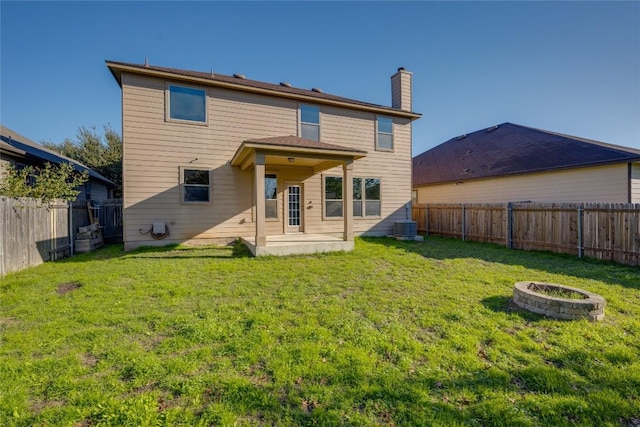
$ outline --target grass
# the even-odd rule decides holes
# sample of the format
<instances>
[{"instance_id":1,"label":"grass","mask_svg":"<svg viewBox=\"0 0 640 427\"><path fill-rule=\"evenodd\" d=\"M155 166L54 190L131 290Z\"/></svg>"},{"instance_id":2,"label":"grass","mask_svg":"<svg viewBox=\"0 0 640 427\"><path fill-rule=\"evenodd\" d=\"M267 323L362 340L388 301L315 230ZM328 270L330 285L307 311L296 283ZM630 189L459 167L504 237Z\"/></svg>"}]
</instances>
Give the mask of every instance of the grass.
<instances>
[{"instance_id":1,"label":"grass","mask_svg":"<svg viewBox=\"0 0 640 427\"><path fill-rule=\"evenodd\" d=\"M568 299L586 299L589 297L587 295L579 292L568 289L562 288L554 285L542 284L531 283L528 287L528 289L534 292L551 297L554 297Z\"/></svg>"},{"instance_id":2,"label":"grass","mask_svg":"<svg viewBox=\"0 0 640 427\"><path fill-rule=\"evenodd\" d=\"M0 426L60 425L77 426L128 425L378 425L631 426L640 418L640 269L549 254L512 251L499 247L430 237L424 242L400 242L384 238L357 238L355 252L279 258L250 258L242 248L148 248L124 254L118 245L0 278L1 301L0 392ZM514 282L525 280L554 282L595 292L607 299L606 318L599 323L559 321L515 309L510 303Z\"/></svg>"}]
</instances>

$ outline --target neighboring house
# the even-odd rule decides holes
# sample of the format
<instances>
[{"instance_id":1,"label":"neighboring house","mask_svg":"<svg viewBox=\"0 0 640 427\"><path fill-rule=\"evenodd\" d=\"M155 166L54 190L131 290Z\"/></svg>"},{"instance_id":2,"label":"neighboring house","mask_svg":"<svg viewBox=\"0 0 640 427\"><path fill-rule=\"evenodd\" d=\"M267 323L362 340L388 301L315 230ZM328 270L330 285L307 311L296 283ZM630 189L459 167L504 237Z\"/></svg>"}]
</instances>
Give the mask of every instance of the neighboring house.
<instances>
[{"instance_id":1,"label":"neighboring house","mask_svg":"<svg viewBox=\"0 0 640 427\"><path fill-rule=\"evenodd\" d=\"M506 123L454 138L413 158L413 198L416 203L497 203L523 201L542 202L597 202L640 203L640 150L508 123Z\"/></svg>"},{"instance_id":2,"label":"neighboring house","mask_svg":"<svg viewBox=\"0 0 640 427\"><path fill-rule=\"evenodd\" d=\"M421 116L411 111L411 74L402 68L391 78L392 108L326 94L321 90L296 88L287 83L273 84L247 79L241 75L230 76L154 66L107 61L107 65L122 89L123 141L124 242L126 250L142 245L176 243L222 243L242 236L254 254L281 253L268 248L286 244L288 240L302 242L293 252L353 249L353 235L384 235L393 233L394 221L407 219L411 192L411 122ZM312 243L323 240L322 236L333 236L337 243L324 246Z\"/></svg>"},{"instance_id":3,"label":"neighboring house","mask_svg":"<svg viewBox=\"0 0 640 427\"><path fill-rule=\"evenodd\" d=\"M59 164L65 162L72 163L75 169L79 171L87 170L89 174L89 180L82 185L78 196L78 200L103 200L111 197L115 184L103 176L77 161L69 158L32 141L12 130L4 126L0 126L0 175L3 174L7 165L11 165L18 169L28 166L34 166L39 167L43 166L45 162L49 162L53 164Z\"/></svg>"}]
</instances>

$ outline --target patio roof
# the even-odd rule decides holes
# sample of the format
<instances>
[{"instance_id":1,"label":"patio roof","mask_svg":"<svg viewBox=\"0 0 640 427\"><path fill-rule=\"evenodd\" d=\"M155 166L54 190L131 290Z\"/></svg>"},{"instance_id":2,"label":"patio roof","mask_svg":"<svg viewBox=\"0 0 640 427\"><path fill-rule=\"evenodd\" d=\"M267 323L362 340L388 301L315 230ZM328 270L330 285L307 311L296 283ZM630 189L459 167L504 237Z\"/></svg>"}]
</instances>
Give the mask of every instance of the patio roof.
<instances>
[{"instance_id":1,"label":"patio roof","mask_svg":"<svg viewBox=\"0 0 640 427\"><path fill-rule=\"evenodd\" d=\"M238 149L231 160L231 165L239 167L244 170L253 165L256 151L264 154L266 164L273 165L286 165L313 168L314 173L341 165L346 160L356 160L367 156L366 151L306 139L289 135L276 137L245 140Z\"/></svg>"}]
</instances>

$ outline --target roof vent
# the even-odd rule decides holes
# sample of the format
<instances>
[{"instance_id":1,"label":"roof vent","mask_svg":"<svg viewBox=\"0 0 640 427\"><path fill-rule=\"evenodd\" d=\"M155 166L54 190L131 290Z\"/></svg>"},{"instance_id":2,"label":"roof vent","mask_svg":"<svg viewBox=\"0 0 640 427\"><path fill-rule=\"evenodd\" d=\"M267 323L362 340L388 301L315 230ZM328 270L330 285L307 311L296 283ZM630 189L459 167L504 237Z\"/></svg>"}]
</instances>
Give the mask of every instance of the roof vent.
<instances>
[{"instance_id":1,"label":"roof vent","mask_svg":"<svg viewBox=\"0 0 640 427\"><path fill-rule=\"evenodd\" d=\"M489 128L485 131L488 133L492 132L498 129L499 127L499 125L495 125L495 126Z\"/></svg>"},{"instance_id":2,"label":"roof vent","mask_svg":"<svg viewBox=\"0 0 640 427\"><path fill-rule=\"evenodd\" d=\"M323 93L323 90L320 88L313 88L311 89L313 92L322 93Z\"/></svg>"},{"instance_id":3,"label":"roof vent","mask_svg":"<svg viewBox=\"0 0 640 427\"><path fill-rule=\"evenodd\" d=\"M465 153L465 155L470 155L472 152L472 150L467 150Z\"/></svg>"},{"instance_id":4,"label":"roof vent","mask_svg":"<svg viewBox=\"0 0 640 427\"><path fill-rule=\"evenodd\" d=\"M399 71L404 71L405 69L405 67L400 67L396 70Z\"/></svg>"},{"instance_id":5,"label":"roof vent","mask_svg":"<svg viewBox=\"0 0 640 427\"><path fill-rule=\"evenodd\" d=\"M145 61L144 65L145 67L149 67L149 64L148 57L145 57Z\"/></svg>"},{"instance_id":6,"label":"roof vent","mask_svg":"<svg viewBox=\"0 0 640 427\"><path fill-rule=\"evenodd\" d=\"M233 77L240 79L246 79L246 76L242 74L233 74Z\"/></svg>"},{"instance_id":7,"label":"roof vent","mask_svg":"<svg viewBox=\"0 0 640 427\"><path fill-rule=\"evenodd\" d=\"M458 140L458 141L463 139L467 137L467 134L464 134L459 136L455 139L457 140Z\"/></svg>"},{"instance_id":8,"label":"roof vent","mask_svg":"<svg viewBox=\"0 0 640 427\"><path fill-rule=\"evenodd\" d=\"M469 173L470 171L470 169L466 168L468 169L464 169L461 173L463 175L465 175Z\"/></svg>"},{"instance_id":9,"label":"roof vent","mask_svg":"<svg viewBox=\"0 0 640 427\"><path fill-rule=\"evenodd\" d=\"M287 87L292 87L292 85L288 82L280 82L280 86Z\"/></svg>"}]
</instances>

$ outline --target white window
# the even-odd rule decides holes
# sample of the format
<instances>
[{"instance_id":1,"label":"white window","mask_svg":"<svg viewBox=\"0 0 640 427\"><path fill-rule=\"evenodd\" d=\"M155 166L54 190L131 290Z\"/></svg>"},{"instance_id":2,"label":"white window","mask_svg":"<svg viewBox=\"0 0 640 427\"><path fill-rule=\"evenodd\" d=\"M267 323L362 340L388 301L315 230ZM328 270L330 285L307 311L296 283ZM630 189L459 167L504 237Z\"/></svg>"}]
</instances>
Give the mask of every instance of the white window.
<instances>
[{"instance_id":1,"label":"white window","mask_svg":"<svg viewBox=\"0 0 640 427\"><path fill-rule=\"evenodd\" d=\"M302 104L300 107L300 137L316 141L319 141L320 131L320 112L318 107Z\"/></svg>"},{"instance_id":2,"label":"white window","mask_svg":"<svg viewBox=\"0 0 640 427\"><path fill-rule=\"evenodd\" d=\"M381 180L378 178L363 178L357 177L353 179L353 217L377 217L381 216ZM334 176L325 176L324 181L325 208L324 217L343 217L343 196L342 177Z\"/></svg>"},{"instance_id":3,"label":"white window","mask_svg":"<svg viewBox=\"0 0 640 427\"><path fill-rule=\"evenodd\" d=\"M275 174L265 174L265 218L278 218L277 193L277 178Z\"/></svg>"},{"instance_id":4,"label":"white window","mask_svg":"<svg viewBox=\"0 0 640 427\"><path fill-rule=\"evenodd\" d=\"M211 201L210 180L210 171L209 169L185 167L181 169L182 202L187 203L207 203Z\"/></svg>"},{"instance_id":5,"label":"white window","mask_svg":"<svg viewBox=\"0 0 640 427\"><path fill-rule=\"evenodd\" d=\"M342 217L343 213L343 209L342 204L343 200L342 191L342 177L330 176L325 176L324 181L325 208L324 215L326 217Z\"/></svg>"},{"instance_id":6,"label":"white window","mask_svg":"<svg viewBox=\"0 0 640 427\"><path fill-rule=\"evenodd\" d=\"M353 178L354 196L354 202L353 213L354 217L379 216L381 215L380 192L380 178Z\"/></svg>"},{"instance_id":7,"label":"white window","mask_svg":"<svg viewBox=\"0 0 640 427\"><path fill-rule=\"evenodd\" d=\"M394 149L393 138L393 119L388 117L378 116L376 123L376 149L384 151L391 151Z\"/></svg>"},{"instance_id":8,"label":"white window","mask_svg":"<svg viewBox=\"0 0 640 427\"><path fill-rule=\"evenodd\" d=\"M200 124L206 124L207 120L206 95L206 90L204 89L173 84L167 84L167 119L173 121L179 121L190 122Z\"/></svg>"}]
</instances>

